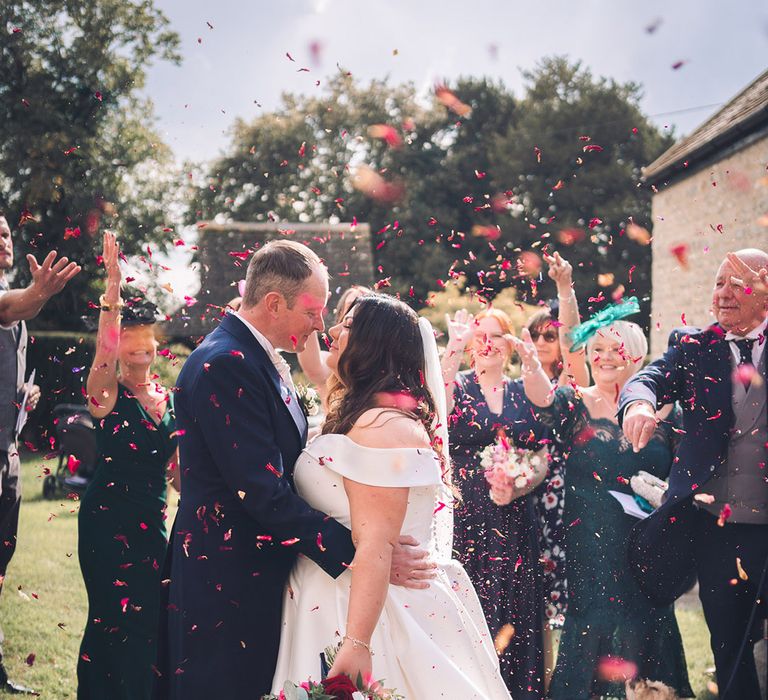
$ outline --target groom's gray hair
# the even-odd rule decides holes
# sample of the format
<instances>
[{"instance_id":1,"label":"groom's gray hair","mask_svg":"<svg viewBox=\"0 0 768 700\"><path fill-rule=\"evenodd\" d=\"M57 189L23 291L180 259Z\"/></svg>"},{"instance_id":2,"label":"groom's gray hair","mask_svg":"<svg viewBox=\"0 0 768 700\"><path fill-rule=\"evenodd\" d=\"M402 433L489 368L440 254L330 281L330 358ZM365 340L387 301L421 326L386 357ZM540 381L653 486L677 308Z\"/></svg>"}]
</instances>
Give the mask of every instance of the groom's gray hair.
<instances>
[{"instance_id":1,"label":"groom's gray hair","mask_svg":"<svg viewBox=\"0 0 768 700\"><path fill-rule=\"evenodd\" d=\"M284 296L290 309L294 303L298 294L306 281L318 266L323 267L321 259L307 246L288 240L277 240L268 243L255 252L248 265L242 305L246 309L255 306L269 292L278 292Z\"/></svg>"}]
</instances>

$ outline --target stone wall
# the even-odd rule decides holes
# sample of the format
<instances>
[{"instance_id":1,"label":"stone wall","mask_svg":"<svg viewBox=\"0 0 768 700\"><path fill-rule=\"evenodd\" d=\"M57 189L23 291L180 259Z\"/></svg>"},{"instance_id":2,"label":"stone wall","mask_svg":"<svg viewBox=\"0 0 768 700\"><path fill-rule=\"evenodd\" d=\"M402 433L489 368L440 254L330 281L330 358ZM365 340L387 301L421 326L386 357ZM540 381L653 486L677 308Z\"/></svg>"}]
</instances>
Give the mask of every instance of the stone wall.
<instances>
[{"instance_id":1,"label":"stone wall","mask_svg":"<svg viewBox=\"0 0 768 700\"><path fill-rule=\"evenodd\" d=\"M678 175L669 185L660 186L652 201L653 233L651 356L656 357L666 349L669 331L683 324L683 318L688 325L706 325L714 321L709 311L712 287L717 268L727 252L747 247L768 249L768 136L764 135L748 145L726 153L722 159L685 176ZM687 266L682 265L670 249L680 245L687 245Z\"/></svg>"},{"instance_id":2,"label":"stone wall","mask_svg":"<svg viewBox=\"0 0 768 700\"><path fill-rule=\"evenodd\" d=\"M197 259L200 273L200 290L197 296L197 303L176 313L164 329L165 337L180 340L195 340L211 331L221 318L223 307L233 298L238 296L237 281L244 279L251 252L274 238L287 238L310 246L324 261L331 275L329 309L334 307L340 293L353 284L372 286L375 280L369 225L359 223L352 231L349 224L327 225L281 224L279 231L276 226L264 224L236 223L232 224L208 224L199 229Z\"/></svg>"}]
</instances>

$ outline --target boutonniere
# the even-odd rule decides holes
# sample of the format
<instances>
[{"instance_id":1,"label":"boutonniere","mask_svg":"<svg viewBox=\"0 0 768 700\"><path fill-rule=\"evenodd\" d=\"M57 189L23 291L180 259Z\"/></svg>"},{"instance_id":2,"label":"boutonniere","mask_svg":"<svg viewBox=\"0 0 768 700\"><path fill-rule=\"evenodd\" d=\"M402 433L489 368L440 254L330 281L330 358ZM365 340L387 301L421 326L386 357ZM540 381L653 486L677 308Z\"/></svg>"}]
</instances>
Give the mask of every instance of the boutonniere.
<instances>
[{"instance_id":1,"label":"boutonniere","mask_svg":"<svg viewBox=\"0 0 768 700\"><path fill-rule=\"evenodd\" d=\"M309 417L317 415L320 411L320 406L321 404L318 392L312 387L305 385L295 385L297 397L305 414Z\"/></svg>"}]
</instances>

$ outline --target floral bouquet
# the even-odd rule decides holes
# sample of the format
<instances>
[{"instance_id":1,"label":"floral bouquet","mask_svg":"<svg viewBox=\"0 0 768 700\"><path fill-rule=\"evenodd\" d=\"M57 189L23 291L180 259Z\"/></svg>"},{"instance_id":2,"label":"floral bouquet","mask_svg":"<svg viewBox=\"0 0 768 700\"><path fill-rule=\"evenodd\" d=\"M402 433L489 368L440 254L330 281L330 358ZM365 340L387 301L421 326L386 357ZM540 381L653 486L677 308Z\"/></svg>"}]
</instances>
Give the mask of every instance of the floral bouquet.
<instances>
[{"instance_id":1,"label":"floral bouquet","mask_svg":"<svg viewBox=\"0 0 768 700\"><path fill-rule=\"evenodd\" d=\"M313 417L319 414L321 406L321 402L318 392L312 387L305 385L295 385L297 397L301 405L303 411L307 417Z\"/></svg>"},{"instance_id":2,"label":"floral bouquet","mask_svg":"<svg viewBox=\"0 0 768 700\"><path fill-rule=\"evenodd\" d=\"M278 695L263 695L261 700L405 700L393 690L384 688L380 682L367 682L358 674L357 682L353 682L349 676L342 674L325 678L319 682L310 680L297 684L291 681L286 681L282 689ZM329 646L321 655L322 673L326 673L327 666L332 664L339 647Z\"/></svg>"},{"instance_id":3,"label":"floral bouquet","mask_svg":"<svg viewBox=\"0 0 768 700\"><path fill-rule=\"evenodd\" d=\"M401 697L388 690L376 687L378 683L367 687L360 675L356 684L347 675L338 675L326 678L320 682L310 680L297 684L288 680L278 695L268 695L262 696L262 700L402 700Z\"/></svg>"},{"instance_id":4,"label":"floral bouquet","mask_svg":"<svg viewBox=\"0 0 768 700\"><path fill-rule=\"evenodd\" d=\"M496 441L482 450L480 454L480 463L484 471L486 479L491 488L489 497L498 505L507 505L513 500L515 493L529 485L535 477L538 470L545 466L546 455L542 453L516 447L509 440L504 432L500 431Z\"/></svg>"}]
</instances>

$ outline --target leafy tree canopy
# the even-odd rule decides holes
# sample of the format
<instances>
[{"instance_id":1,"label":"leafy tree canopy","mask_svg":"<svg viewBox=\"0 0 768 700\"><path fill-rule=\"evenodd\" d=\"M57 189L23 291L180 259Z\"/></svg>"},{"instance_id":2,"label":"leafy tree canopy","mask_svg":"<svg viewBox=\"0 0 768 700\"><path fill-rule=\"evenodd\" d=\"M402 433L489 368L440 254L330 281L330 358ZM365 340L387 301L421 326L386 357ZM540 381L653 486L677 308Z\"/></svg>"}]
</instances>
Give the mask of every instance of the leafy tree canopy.
<instances>
[{"instance_id":1,"label":"leafy tree canopy","mask_svg":"<svg viewBox=\"0 0 768 700\"><path fill-rule=\"evenodd\" d=\"M17 253L34 252L39 258L52 249L81 263L85 270L45 307L37 322L41 327L76 328L80 321L72 309L82 309L86 299L94 299L101 275L95 273L101 231L107 227L118 231L123 250L130 255L167 240L170 152L154 131L151 102L136 99L136 91L144 85L146 67L155 58L178 62L178 36L169 29L166 17L147 0L23 0L0 4L0 123L4 124L0 146L0 206L6 210L12 227L20 222L15 234ZM28 282L28 272L23 255L17 255L17 284Z\"/></svg>"},{"instance_id":2,"label":"leafy tree canopy","mask_svg":"<svg viewBox=\"0 0 768 700\"><path fill-rule=\"evenodd\" d=\"M543 60L526 78L525 93L518 99L500 83L467 77L425 99L411 84L391 86L384 80L361 85L343 72L330 79L318 96L283 95L281 107L248 123L237 121L228 153L212 165L190 208L189 222L215 218L242 221L366 221L371 223L376 264L396 292L423 305L429 294L466 275L468 283L488 299L512 285L532 304L554 294L554 286L539 272L541 251L560 250L576 267L576 284L583 302L594 305L588 298L609 300L623 283L626 292L648 297L650 253L646 228L649 224L650 193L640 185L641 168L671 144L671 137L661 134L639 110L640 86L596 78L579 64L558 57Z\"/></svg>"}]
</instances>

